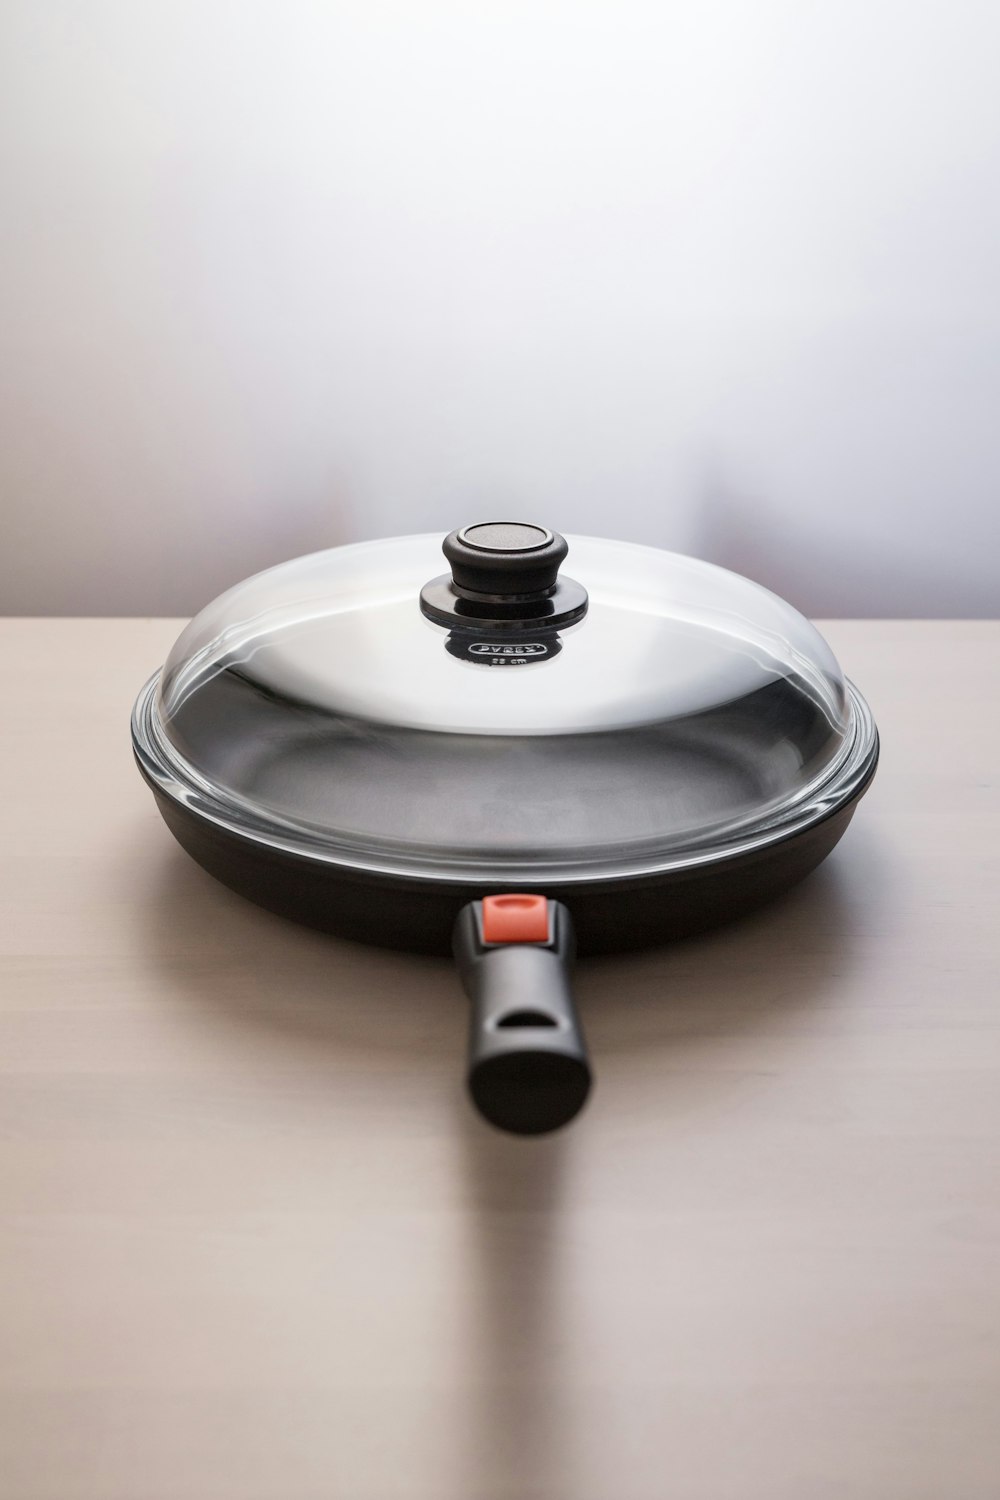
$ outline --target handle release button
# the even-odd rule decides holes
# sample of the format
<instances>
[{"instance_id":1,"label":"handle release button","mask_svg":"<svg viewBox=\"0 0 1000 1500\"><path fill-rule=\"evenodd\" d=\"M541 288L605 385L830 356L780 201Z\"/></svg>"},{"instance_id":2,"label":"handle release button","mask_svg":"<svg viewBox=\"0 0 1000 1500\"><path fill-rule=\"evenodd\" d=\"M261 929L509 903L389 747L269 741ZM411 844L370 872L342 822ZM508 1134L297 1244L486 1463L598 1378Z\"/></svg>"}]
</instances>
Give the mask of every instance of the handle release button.
<instances>
[{"instance_id":1,"label":"handle release button","mask_svg":"<svg viewBox=\"0 0 1000 1500\"><path fill-rule=\"evenodd\" d=\"M482 902L482 935L485 942L491 944L524 943L550 943L549 901L545 896L526 894L509 894L485 897Z\"/></svg>"}]
</instances>

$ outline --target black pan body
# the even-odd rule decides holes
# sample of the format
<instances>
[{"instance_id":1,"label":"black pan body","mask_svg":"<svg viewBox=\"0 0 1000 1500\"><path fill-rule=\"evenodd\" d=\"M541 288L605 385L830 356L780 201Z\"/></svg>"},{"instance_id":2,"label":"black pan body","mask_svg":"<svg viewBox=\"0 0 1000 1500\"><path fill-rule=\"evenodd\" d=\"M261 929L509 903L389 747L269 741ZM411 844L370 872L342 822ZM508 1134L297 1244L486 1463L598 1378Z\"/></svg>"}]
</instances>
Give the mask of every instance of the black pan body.
<instances>
[{"instance_id":1,"label":"black pan body","mask_svg":"<svg viewBox=\"0 0 1000 1500\"><path fill-rule=\"evenodd\" d=\"M164 821L183 848L216 879L262 907L309 926L340 936L388 947L438 954L450 954L452 930L459 911L466 903L486 895L533 889L565 904L573 914L581 954L605 953L659 945L732 920L774 899L812 871L838 844L872 775L853 796L824 819L774 844L691 868L624 878L512 885L504 882L469 883L381 874L293 854L228 831L172 799L149 781Z\"/></svg>"}]
</instances>

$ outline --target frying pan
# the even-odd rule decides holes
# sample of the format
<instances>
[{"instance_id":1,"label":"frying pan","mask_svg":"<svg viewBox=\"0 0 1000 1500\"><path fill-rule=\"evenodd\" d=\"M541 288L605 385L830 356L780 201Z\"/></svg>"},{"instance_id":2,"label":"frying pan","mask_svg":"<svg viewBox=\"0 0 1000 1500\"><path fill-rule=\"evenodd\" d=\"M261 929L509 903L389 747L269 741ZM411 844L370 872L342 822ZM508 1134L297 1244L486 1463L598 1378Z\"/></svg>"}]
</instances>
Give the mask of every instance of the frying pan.
<instances>
[{"instance_id":1,"label":"frying pan","mask_svg":"<svg viewBox=\"0 0 1000 1500\"><path fill-rule=\"evenodd\" d=\"M423 952L452 952L471 1007L467 1083L476 1108L495 1126L525 1136L556 1129L574 1117L591 1092L591 1069L571 990L574 956L661 944L734 918L775 897L813 869L839 841L876 769L879 737L870 710L815 628L786 602L733 572L656 549L594 538L566 538L534 524L501 521L471 525L444 538L416 536L336 548L280 565L234 587L198 614L136 700L131 723L136 760L172 833L194 859L224 884L272 911L340 936ZM571 547L576 578L560 571ZM451 572L434 569L441 545Z\"/></svg>"}]
</instances>

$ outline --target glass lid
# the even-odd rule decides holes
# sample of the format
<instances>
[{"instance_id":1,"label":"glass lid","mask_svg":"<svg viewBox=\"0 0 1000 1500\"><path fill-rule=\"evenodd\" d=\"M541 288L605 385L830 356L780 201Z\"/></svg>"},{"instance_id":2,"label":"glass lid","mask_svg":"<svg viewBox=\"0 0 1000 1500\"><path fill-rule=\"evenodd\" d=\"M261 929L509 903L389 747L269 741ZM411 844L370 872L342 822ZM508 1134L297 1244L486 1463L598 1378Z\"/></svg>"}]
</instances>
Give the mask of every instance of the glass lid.
<instances>
[{"instance_id":1,"label":"glass lid","mask_svg":"<svg viewBox=\"0 0 1000 1500\"><path fill-rule=\"evenodd\" d=\"M436 878L518 881L615 877L719 858L790 835L850 800L872 770L877 742L870 714L816 629L786 602L733 572L658 549L586 537L563 537L525 523L488 522L453 533L442 543L439 535L420 535L336 548L279 565L228 590L192 620L135 706L134 734L141 765L162 791L239 836L364 868Z\"/></svg>"}]
</instances>

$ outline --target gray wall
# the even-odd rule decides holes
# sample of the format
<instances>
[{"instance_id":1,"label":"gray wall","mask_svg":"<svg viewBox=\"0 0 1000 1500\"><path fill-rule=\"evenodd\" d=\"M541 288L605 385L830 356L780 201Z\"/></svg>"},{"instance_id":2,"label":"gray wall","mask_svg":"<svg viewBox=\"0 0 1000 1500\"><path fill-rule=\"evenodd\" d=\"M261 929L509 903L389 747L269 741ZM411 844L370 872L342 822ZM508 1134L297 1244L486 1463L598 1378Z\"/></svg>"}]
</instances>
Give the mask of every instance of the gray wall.
<instances>
[{"instance_id":1,"label":"gray wall","mask_svg":"<svg viewBox=\"0 0 1000 1500\"><path fill-rule=\"evenodd\" d=\"M499 512L693 551L752 573L814 614L999 614L1000 10L993 0L786 0L419 1L5 0L0 57L3 373L0 395L0 611L18 613L185 613L246 572L301 551L360 537L439 528Z\"/></svg>"}]
</instances>

